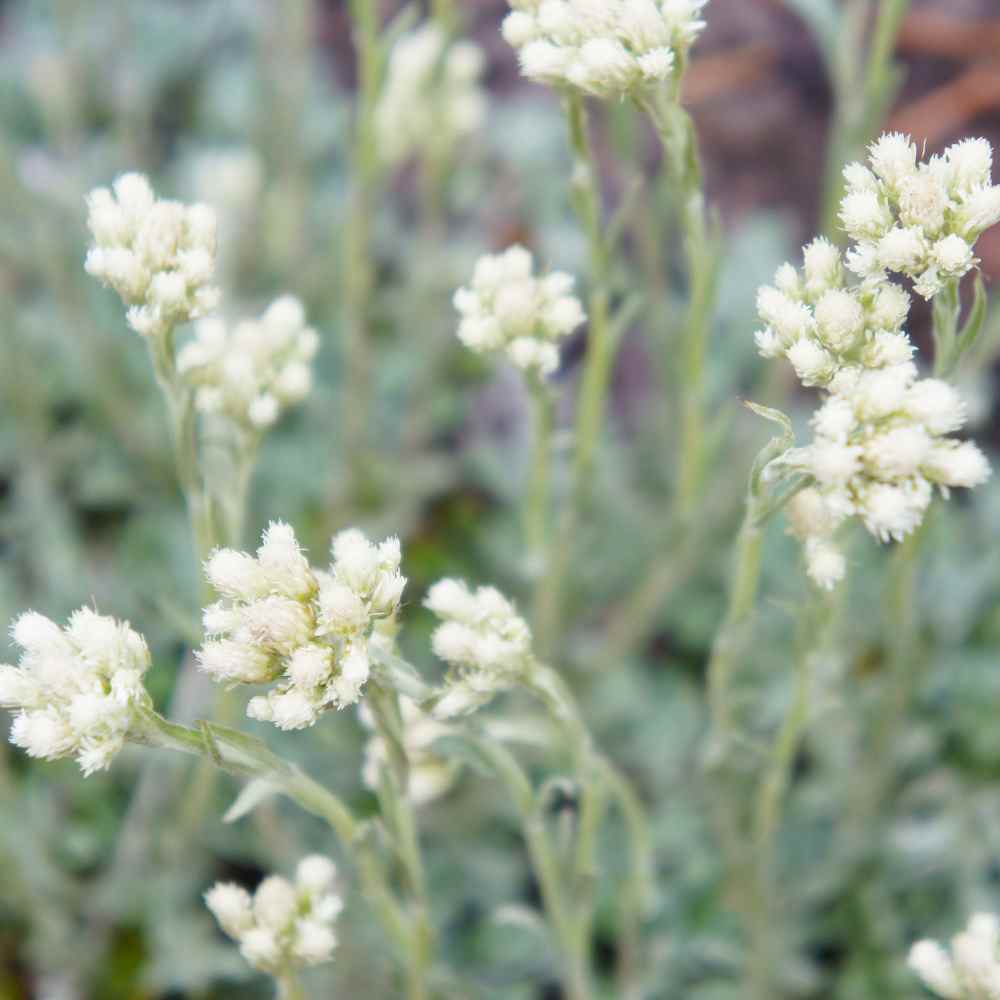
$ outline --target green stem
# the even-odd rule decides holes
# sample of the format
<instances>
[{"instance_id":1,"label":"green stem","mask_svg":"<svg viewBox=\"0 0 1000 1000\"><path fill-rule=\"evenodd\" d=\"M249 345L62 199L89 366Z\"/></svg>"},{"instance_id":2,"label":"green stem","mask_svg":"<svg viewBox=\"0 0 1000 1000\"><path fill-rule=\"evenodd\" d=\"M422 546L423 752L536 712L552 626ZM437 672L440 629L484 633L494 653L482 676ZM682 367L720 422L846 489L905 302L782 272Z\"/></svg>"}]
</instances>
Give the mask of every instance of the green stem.
<instances>
[{"instance_id":1,"label":"green stem","mask_svg":"<svg viewBox=\"0 0 1000 1000\"><path fill-rule=\"evenodd\" d=\"M375 128L375 114L378 96L381 61L378 39L378 3L374 0L350 0L358 68L357 113L351 159L353 186L343 244L343 308L345 347L343 419L347 460L352 476L354 494L364 493L363 477L367 434L371 419L372 391L370 313L370 301L374 285L374 270L372 264L372 241L373 219L379 183L379 167Z\"/></svg>"},{"instance_id":2,"label":"green stem","mask_svg":"<svg viewBox=\"0 0 1000 1000\"><path fill-rule=\"evenodd\" d=\"M957 362L958 344L958 333L961 310L960 288L958 280L950 280L933 300L934 376L940 378L945 377L952 372Z\"/></svg>"},{"instance_id":3,"label":"green stem","mask_svg":"<svg viewBox=\"0 0 1000 1000\"><path fill-rule=\"evenodd\" d=\"M392 830L397 852L414 904L412 924L409 936L407 972L409 998L419 1000L427 995L427 972L433 960L434 940L426 878L412 803L407 791L409 783L409 763L405 747L403 723L396 694L375 682L368 685L367 698L378 735L386 748L390 766L383 768L378 791L384 815Z\"/></svg>"},{"instance_id":4,"label":"green stem","mask_svg":"<svg viewBox=\"0 0 1000 1000\"><path fill-rule=\"evenodd\" d=\"M587 495L594 457L602 427L613 354L608 314L610 253L605 238L598 166L590 138L584 99L575 91L565 98L571 145L574 158L571 188L572 202L587 235L590 267L590 285L587 350L582 378L576 423L576 444L574 474L575 503L579 505Z\"/></svg>"},{"instance_id":5,"label":"green stem","mask_svg":"<svg viewBox=\"0 0 1000 1000\"><path fill-rule=\"evenodd\" d=\"M524 514L524 529L526 556L530 575L535 581L543 577L547 563L547 551L549 543L549 513L551 474L551 459L553 424L553 400L547 386L538 380L531 384L532 417L531 467Z\"/></svg>"},{"instance_id":6,"label":"green stem","mask_svg":"<svg viewBox=\"0 0 1000 1000\"><path fill-rule=\"evenodd\" d=\"M679 212L690 292L690 302L681 347L680 369L676 380L681 396L681 427L675 505L679 518L687 522L695 512L704 474L705 452L705 389L707 344L711 331L711 314L716 292L717 267L707 217L697 137L691 117L676 98L640 98L640 104L652 121L663 148L664 159L680 208ZM676 372L677 358L670 356L669 369Z\"/></svg>"},{"instance_id":7,"label":"green stem","mask_svg":"<svg viewBox=\"0 0 1000 1000\"><path fill-rule=\"evenodd\" d=\"M824 647L833 604L830 595L823 593L815 596L800 614L795 661L795 681L792 700L769 754L764 773L758 785L753 820L753 847L754 881L751 897L753 908L747 916L751 945L749 960L749 997L759 1000L770 1000L774 997L773 976L774 969L773 936L775 881L774 865L775 841L781 818L781 811L795 758L801 744L809 716L809 700L815 660Z\"/></svg>"},{"instance_id":8,"label":"green stem","mask_svg":"<svg viewBox=\"0 0 1000 1000\"><path fill-rule=\"evenodd\" d=\"M307 1000L305 991L298 977L294 972L289 971L277 976L276 981L276 994L277 1000Z\"/></svg>"},{"instance_id":9,"label":"green stem","mask_svg":"<svg viewBox=\"0 0 1000 1000\"><path fill-rule=\"evenodd\" d=\"M588 1000L592 995L589 966L589 939L581 935L573 901L563 882L562 871L539 803L529 780L515 758L500 742L490 738L475 740L479 751L490 763L498 777L503 781L518 811L532 867L538 881L543 904L559 948L562 960L563 986L567 1000Z\"/></svg>"}]
</instances>

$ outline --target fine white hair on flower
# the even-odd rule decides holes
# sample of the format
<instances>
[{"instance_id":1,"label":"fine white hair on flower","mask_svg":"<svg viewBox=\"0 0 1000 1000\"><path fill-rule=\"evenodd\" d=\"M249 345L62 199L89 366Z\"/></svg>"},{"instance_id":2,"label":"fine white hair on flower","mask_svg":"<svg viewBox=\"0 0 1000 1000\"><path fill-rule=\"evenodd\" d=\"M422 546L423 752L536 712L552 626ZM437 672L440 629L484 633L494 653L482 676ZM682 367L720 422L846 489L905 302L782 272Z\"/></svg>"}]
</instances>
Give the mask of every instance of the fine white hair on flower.
<instances>
[{"instance_id":1,"label":"fine white hair on flower","mask_svg":"<svg viewBox=\"0 0 1000 1000\"><path fill-rule=\"evenodd\" d=\"M195 654L201 668L219 683L275 684L267 693L250 698L246 715L288 730L309 727L327 708L340 708L357 702L370 673L369 640L378 622L395 614L406 580L399 571L401 552L398 539L390 538L376 545L354 528L340 533L332 540L332 562L327 571L312 569L289 524L271 522L255 555L228 549L217 549L205 563L206 577L221 599L203 610L203 622L207 640Z\"/></svg>"},{"instance_id":2,"label":"fine white hair on flower","mask_svg":"<svg viewBox=\"0 0 1000 1000\"><path fill-rule=\"evenodd\" d=\"M110 188L97 188L88 195L88 223L94 242L86 255L85 270L116 291L128 307L128 323L142 336L158 337L174 326L205 315L218 306L219 290L212 284L216 255L216 220L214 211L205 204L186 205L176 201L157 199L145 175L128 173L119 177Z\"/></svg>"},{"instance_id":3,"label":"fine white hair on flower","mask_svg":"<svg viewBox=\"0 0 1000 1000\"><path fill-rule=\"evenodd\" d=\"M847 256L847 266L866 283L876 285L886 280L887 271L910 277L918 294L930 300L948 284L959 280L978 264L973 251L977 238L1000 220L1000 187L991 184L992 148L986 139L966 139L921 163L914 143L906 136L893 132L880 137L869 147L869 169L856 162L845 167L846 190L840 206L840 221L855 245Z\"/></svg>"},{"instance_id":4,"label":"fine white hair on flower","mask_svg":"<svg viewBox=\"0 0 1000 1000\"><path fill-rule=\"evenodd\" d=\"M433 712L438 718L446 718L471 712L486 702L496 693L512 686L520 675L532 667L531 631L511 602L494 587L482 586L473 591L462 580L444 579L432 586L424 603L441 621L432 636L432 646L436 655L451 667L449 683Z\"/></svg>"},{"instance_id":5,"label":"fine white hair on flower","mask_svg":"<svg viewBox=\"0 0 1000 1000\"><path fill-rule=\"evenodd\" d=\"M399 701L402 724L402 740L409 764L407 794L416 806L425 805L445 795L454 784L457 773L456 763L434 752L433 744L451 731L448 726L423 710L411 699L401 696ZM389 748L375 729L371 714L363 701L359 706L359 718L371 733L366 746L362 775L365 785L374 791L378 788L380 771L389 763Z\"/></svg>"},{"instance_id":6,"label":"fine white hair on flower","mask_svg":"<svg viewBox=\"0 0 1000 1000\"><path fill-rule=\"evenodd\" d=\"M196 407L205 414L221 414L238 424L260 430L274 424L283 410L302 401L311 391L313 379L311 364L319 348L319 336L314 329L306 325L304 308L297 298L287 295L276 299L256 320L245 320L229 328L223 320L212 316L196 323L194 338L184 345L178 353L177 364L180 375L195 391Z\"/></svg>"},{"instance_id":7,"label":"fine white hair on flower","mask_svg":"<svg viewBox=\"0 0 1000 1000\"><path fill-rule=\"evenodd\" d=\"M216 883L205 895L205 902L224 932L238 943L245 959L258 970L274 974L285 972L292 968L316 965L330 960L337 943L334 924L343 907L343 899L337 888L337 874L335 864L323 855L310 855L300 861L293 881L274 875L264 878L253 895L234 883Z\"/></svg>"},{"instance_id":8,"label":"fine white hair on flower","mask_svg":"<svg viewBox=\"0 0 1000 1000\"><path fill-rule=\"evenodd\" d=\"M971 917L965 930L952 939L950 952L935 940L921 940L912 945L908 957L908 964L928 989L944 1000L960 1000L1000 996L1000 922L994 914L980 913Z\"/></svg>"},{"instance_id":9,"label":"fine white hair on flower","mask_svg":"<svg viewBox=\"0 0 1000 1000\"><path fill-rule=\"evenodd\" d=\"M430 22L399 38L390 51L385 81L375 112L375 124L379 154L389 166L396 166L411 156L430 155L440 158L451 157L461 142L479 130L485 120L487 101L480 83L485 64L484 54L477 44L463 40L450 43L440 27Z\"/></svg>"},{"instance_id":10,"label":"fine white hair on flower","mask_svg":"<svg viewBox=\"0 0 1000 1000\"><path fill-rule=\"evenodd\" d=\"M458 290L454 297L454 305L460 316L458 338L470 349L481 353L503 351L516 367L543 377L555 371L559 363L558 342L579 327L586 319L582 305L573 292L574 278L565 272L555 271L542 276L535 276L532 254L522 246L516 245L499 254L482 256L476 263L471 284Z\"/></svg>"},{"instance_id":11,"label":"fine white hair on flower","mask_svg":"<svg viewBox=\"0 0 1000 1000\"><path fill-rule=\"evenodd\" d=\"M510 0L511 11L502 23L503 36L518 52L522 74L534 81L555 86L570 86L597 97L612 97L637 92L668 80L677 70L706 23L699 16L707 0L527 0Z\"/></svg>"},{"instance_id":12,"label":"fine white hair on flower","mask_svg":"<svg viewBox=\"0 0 1000 1000\"><path fill-rule=\"evenodd\" d=\"M39 613L28 611L14 622L10 634L22 651L18 665L0 665L0 706L15 710L10 740L32 756L49 759L73 756L86 775L105 768L123 747L137 710L151 704L142 679L151 662L144 638L125 624L84 607L73 613L65 629Z\"/></svg>"}]
</instances>

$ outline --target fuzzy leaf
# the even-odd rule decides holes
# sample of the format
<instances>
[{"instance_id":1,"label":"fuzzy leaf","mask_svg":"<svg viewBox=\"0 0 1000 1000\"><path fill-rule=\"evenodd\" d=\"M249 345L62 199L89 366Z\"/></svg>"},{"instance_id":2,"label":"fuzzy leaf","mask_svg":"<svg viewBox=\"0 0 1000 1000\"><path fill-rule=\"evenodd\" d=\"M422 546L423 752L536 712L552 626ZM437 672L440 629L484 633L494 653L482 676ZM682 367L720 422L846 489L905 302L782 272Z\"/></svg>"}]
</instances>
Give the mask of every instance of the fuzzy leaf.
<instances>
[{"instance_id":1,"label":"fuzzy leaf","mask_svg":"<svg viewBox=\"0 0 1000 1000\"><path fill-rule=\"evenodd\" d=\"M244 817L254 810L257 806L271 796L278 794L279 790L274 783L265 779L256 778L246 783L222 818L225 823L233 823Z\"/></svg>"}]
</instances>

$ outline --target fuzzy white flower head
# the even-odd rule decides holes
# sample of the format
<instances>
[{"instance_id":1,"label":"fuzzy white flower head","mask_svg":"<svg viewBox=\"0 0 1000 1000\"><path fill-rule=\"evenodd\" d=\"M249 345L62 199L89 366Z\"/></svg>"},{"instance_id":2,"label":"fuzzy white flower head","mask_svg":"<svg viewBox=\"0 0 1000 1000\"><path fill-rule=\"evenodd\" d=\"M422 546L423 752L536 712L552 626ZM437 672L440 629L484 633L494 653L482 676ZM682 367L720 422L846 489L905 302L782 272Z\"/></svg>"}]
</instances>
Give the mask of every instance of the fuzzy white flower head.
<instances>
[{"instance_id":1,"label":"fuzzy white flower head","mask_svg":"<svg viewBox=\"0 0 1000 1000\"><path fill-rule=\"evenodd\" d=\"M151 662L145 640L127 625L83 607L72 615L65 629L36 612L25 612L12 626L12 638L23 649L18 666L0 664L0 707L16 710L10 740L33 756L50 760L72 755L86 775L109 766L116 753L122 749L137 711L151 704L142 679Z\"/></svg>"},{"instance_id":2,"label":"fuzzy white flower head","mask_svg":"<svg viewBox=\"0 0 1000 1000\"><path fill-rule=\"evenodd\" d=\"M304 966L316 965L330 960L337 943L333 925L343 906L343 900L336 887L336 868L330 860L318 854L302 859L298 866L294 883L280 876L269 876L262 881L253 896L237 885L230 883L218 883L205 894L205 902L224 932L238 943L245 959L257 969L276 975Z\"/></svg>"},{"instance_id":3,"label":"fuzzy white flower head","mask_svg":"<svg viewBox=\"0 0 1000 1000\"><path fill-rule=\"evenodd\" d=\"M392 167L414 155L452 156L461 142L481 129L486 115L486 97L480 83L485 63L484 54L478 46L468 41L449 42L443 31L435 24L426 24L400 38L390 52L386 78L374 116L379 154Z\"/></svg>"},{"instance_id":4,"label":"fuzzy white flower head","mask_svg":"<svg viewBox=\"0 0 1000 1000\"><path fill-rule=\"evenodd\" d=\"M513 686L520 674L532 668L530 628L510 602L494 587L480 587L472 592L462 580L446 579L433 585L424 604L442 620L431 638L435 654L453 668L449 686L434 710L437 718L446 718L476 709L497 692ZM457 697L449 697L456 688L461 692Z\"/></svg>"},{"instance_id":5,"label":"fuzzy white flower head","mask_svg":"<svg viewBox=\"0 0 1000 1000\"><path fill-rule=\"evenodd\" d=\"M88 195L88 225L95 240L86 257L85 270L116 291L128 307L128 323L143 336L157 336L174 326L205 315L217 306L220 293L212 284L216 252L216 224L214 212L206 205L157 200L147 179L139 173L120 175L111 189L97 188Z\"/></svg>"},{"instance_id":6,"label":"fuzzy white flower head","mask_svg":"<svg viewBox=\"0 0 1000 1000\"><path fill-rule=\"evenodd\" d=\"M458 338L469 348L478 352L503 351L515 366L544 378L558 367L558 342L579 327L586 319L580 300L572 293L574 283L572 275L556 271L541 277L534 276L532 255L523 247L515 245L500 254L483 256L476 263L471 284L458 290L454 297L454 305L460 316Z\"/></svg>"},{"instance_id":7,"label":"fuzzy white flower head","mask_svg":"<svg viewBox=\"0 0 1000 1000\"><path fill-rule=\"evenodd\" d=\"M871 171L856 163L845 169L847 187L839 215L845 230L857 244L848 253L848 266L866 281L879 283L889 270L912 278L916 292L928 300L940 293L947 283L959 280L977 264L973 247L980 233L1000 220L1000 187L991 184L992 150L986 139L971 139L957 143L925 162L918 162L916 148L907 136L892 134L883 136L869 148Z\"/></svg>"},{"instance_id":8,"label":"fuzzy white flower head","mask_svg":"<svg viewBox=\"0 0 1000 1000\"><path fill-rule=\"evenodd\" d=\"M312 362L320 345L317 332L306 325L303 306L294 296L283 296L273 302L258 319L238 323L231 329L219 318L202 319L196 326L194 338L178 352L178 372L195 391L196 406L205 413L222 415L241 426L259 431L273 424L284 409L304 400L312 388Z\"/></svg>"},{"instance_id":9,"label":"fuzzy white flower head","mask_svg":"<svg viewBox=\"0 0 1000 1000\"><path fill-rule=\"evenodd\" d=\"M691 46L705 25L700 16L705 0L521 0L509 0L513 9L502 25L503 36L518 52L522 74L535 81L555 86L569 86L598 97L612 97L640 91L670 79L683 64Z\"/></svg>"},{"instance_id":10,"label":"fuzzy white flower head","mask_svg":"<svg viewBox=\"0 0 1000 1000\"><path fill-rule=\"evenodd\" d=\"M993 914L979 913L970 919L966 929L951 940L951 954L937 942L929 940L918 941L911 947L907 963L928 988L944 1000L976 1000L1000 996L1000 923Z\"/></svg>"},{"instance_id":11,"label":"fuzzy white flower head","mask_svg":"<svg viewBox=\"0 0 1000 1000\"><path fill-rule=\"evenodd\" d=\"M401 555L398 539L391 538L376 546L356 529L339 533L332 542L333 559L328 571L312 570L291 528L280 522L271 523L255 556L226 549L215 551L205 565L206 576L222 599L204 610L203 621L208 640L196 654L200 667L219 682L276 683L267 693L250 699L247 716L291 730L313 725L325 709L356 703L369 676L369 637L379 621L395 614L406 581L399 571Z\"/></svg>"}]
</instances>

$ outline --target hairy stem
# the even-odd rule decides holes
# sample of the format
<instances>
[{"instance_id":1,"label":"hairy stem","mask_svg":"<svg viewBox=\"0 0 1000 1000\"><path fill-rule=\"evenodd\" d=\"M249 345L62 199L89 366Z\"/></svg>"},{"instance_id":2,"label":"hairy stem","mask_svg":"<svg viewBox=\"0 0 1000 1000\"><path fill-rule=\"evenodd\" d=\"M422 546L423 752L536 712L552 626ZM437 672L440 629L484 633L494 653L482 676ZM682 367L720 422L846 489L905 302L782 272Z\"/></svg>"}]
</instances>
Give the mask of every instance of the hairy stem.
<instances>
[{"instance_id":1,"label":"hairy stem","mask_svg":"<svg viewBox=\"0 0 1000 1000\"><path fill-rule=\"evenodd\" d=\"M681 398L681 427L675 503L678 518L687 522L695 511L704 475L705 451L705 378L707 345L711 330L711 317L716 288L717 269L707 217L697 136L690 116L675 97L649 98L640 99L640 104L650 117L663 148L665 162L678 204L689 288L690 300L681 347L680 367L677 383ZM677 369L677 359L671 354L670 369Z\"/></svg>"},{"instance_id":2,"label":"hairy stem","mask_svg":"<svg viewBox=\"0 0 1000 1000\"><path fill-rule=\"evenodd\" d=\"M524 530L526 557L531 577L536 580L543 578L548 561L552 437L553 429L553 401L547 386L535 380L531 385L532 418L531 465L524 514Z\"/></svg>"}]
</instances>

